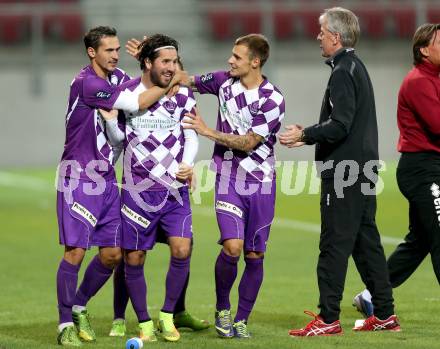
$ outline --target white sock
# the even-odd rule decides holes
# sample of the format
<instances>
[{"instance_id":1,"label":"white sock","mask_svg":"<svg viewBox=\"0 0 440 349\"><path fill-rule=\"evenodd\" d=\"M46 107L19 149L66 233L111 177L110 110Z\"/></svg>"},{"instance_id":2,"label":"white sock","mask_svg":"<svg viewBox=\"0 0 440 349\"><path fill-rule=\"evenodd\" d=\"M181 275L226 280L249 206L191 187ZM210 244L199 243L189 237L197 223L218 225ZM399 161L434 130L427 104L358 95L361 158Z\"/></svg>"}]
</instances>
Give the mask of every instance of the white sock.
<instances>
[{"instance_id":1,"label":"white sock","mask_svg":"<svg viewBox=\"0 0 440 349\"><path fill-rule=\"evenodd\" d=\"M79 313L87 309L86 308L85 306L73 305L72 310L72 312Z\"/></svg>"},{"instance_id":2,"label":"white sock","mask_svg":"<svg viewBox=\"0 0 440 349\"><path fill-rule=\"evenodd\" d=\"M58 329L59 333L62 332L63 329L70 326L74 326L74 323L72 322L65 322L67 323L62 323L58 325Z\"/></svg>"}]
</instances>

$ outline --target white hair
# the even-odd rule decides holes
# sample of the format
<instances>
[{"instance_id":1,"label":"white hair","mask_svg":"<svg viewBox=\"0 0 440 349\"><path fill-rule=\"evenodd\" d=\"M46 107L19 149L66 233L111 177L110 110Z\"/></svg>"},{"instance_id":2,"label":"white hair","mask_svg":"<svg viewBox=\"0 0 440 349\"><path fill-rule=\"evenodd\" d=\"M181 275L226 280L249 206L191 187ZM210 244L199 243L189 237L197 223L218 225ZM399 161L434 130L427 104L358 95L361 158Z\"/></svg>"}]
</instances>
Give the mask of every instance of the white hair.
<instances>
[{"instance_id":1,"label":"white hair","mask_svg":"<svg viewBox=\"0 0 440 349\"><path fill-rule=\"evenodd\" d=\"M354 47L358 41L360 34L360 28L358 18L352 11L339 7L333 7L324 11L319 18L319 22L322 26L325 22L328 30L333 33L340 33L341 43L343 47Z\"/></svg>"}]
</instances>

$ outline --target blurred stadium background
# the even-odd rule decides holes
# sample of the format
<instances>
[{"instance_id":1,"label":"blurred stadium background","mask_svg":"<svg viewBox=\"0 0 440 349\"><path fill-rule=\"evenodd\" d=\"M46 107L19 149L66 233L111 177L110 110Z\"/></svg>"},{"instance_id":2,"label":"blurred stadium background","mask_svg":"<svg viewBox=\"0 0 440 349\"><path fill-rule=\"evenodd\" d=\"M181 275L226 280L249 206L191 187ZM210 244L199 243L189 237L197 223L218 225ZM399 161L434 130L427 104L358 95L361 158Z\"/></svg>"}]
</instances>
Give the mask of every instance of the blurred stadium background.
<instances>
[{"instance_id":1,"label":"blurred stadium background","mask_svg":"<svg viewBox=\"0 0 440 349\"><path fill-rule=\"evenodd\" d=\"M418 25L427 21L440 22L440 2L427 0L409 1L400 0L350 1L295 0L241 0L231 1L209 0L14 0L0 0L0 73L2 85L0 99L2 107L0 137L4 151L0 152L0 167L55 165L61 155L64 138L64 117L70 82L81 67L89 63L81 39L87 28L98 25L109 25L117 27L122 46L130 38L161 32L177 38L181 45L181 53L187 70L193 74L228 68L227 61L235 37L251 32L261 32L268 36L272 44L271 56L264 73L285 93L287 103L285 123L309 124L316 122L329 70L323 63L316 38L319 27L317 19L324 8L339 5L352 9L360 18L362 33L358 51L369 69L375 89L380 133L380 149L382 159L397 159L395 148L397 136L395 116L398 89L402 78L411 66L411 36ZM202 114L214 124L216 113L216 98L202 96L198 99ZM279 147L277 156L281 159L309 159L314 151L310 148L288 153ZM120 67L134 76L140 73L136 62L121 51ZM212 147L207 142L201 149L198 159L209 159Z\"/></svg>"},{"instance_id":2,"label":"blurred stadium background","mask_svg":"<svg viewBox=\"0 0 440 349\"><path fill-rule=\"evenodd\" d=\"M53 182L56 165L62 153L65 132L64 121L70 82L80 69L89 63L81 39L88 28L98 25L110 25L117 28L122 47L128 38L163 32L179 40L185 67L191 74L229 68L227 63L235 36L253 32L262 32L270 38L272 51L264 73L280 88L286 97L286 123L312 124L317 121L324 91L330 71L323 61L316 38L319 29L318 16L326 8L337 5L352 9L360 18L362 33L357 51L369 70L375 89L380 138L381 157L390 164L382 175L386 190L379 196L377 220L387 255L407 231L407 203L399 192L394 178L397 140L396 111L397 94L402 78L412 66L411 37L416 27L423 22L440 22L440 1L416 1L382 0L369 1L275 0L124 0L0 0L0 122L0 298L0 349L57 348L55 339L57 312L54 280L62 249L58 244ZM289 326L302 326L308 319L302 313L303 309L315 310L317 295L315 268L318 253L319 225L319 195L290 195L278 192L276 214L265 264L265 280L251 322L255 339L248 343L227 342L217 339L214 330L198 334L185 333L181 345L188 348L282 348L300 346L304 348L354 348L360 345L377 348L438 348L438 287L428 258L411 279L395 292L397 311L402 321L404 332L393 335L382 334L359 336L349 330L359 316L351 306L351 299L363 286L351 262L342 307L342 320L346 335L340 338L297 342L286 336ZM213 266L218 252L218 229L212 212L212 192L202 194L202 204L193 206L196 247L193 254L190 288L188 294L188 308L198 316L212 320L214 304ZM89 306L98 335L97 349L123 348L125 340L106 337L112 314L112 285L110 281ZM160 246L151 253L146 270L149 287L148 296L152 317L156 316L163 299L164 277L168 256L165 246ZM217 99L211 96L197 96L202 115L214 126L217 112ZM313 156L313 147L291 151L278 147L277 154L280 160L310 160ZM138 64L122 51L119 66L135 76L140 73ZM202 138L198 160L205 160L211 157L212 144ZM280 180L282 186L298 182L297 167L286 169L295 175ZM130 306L128 314L130 336L135 335L135 318ZM299 179L307 189L312 180L309 171ZM170 347L163 342L157 344L157 349ZM235 305L237 295L235 287L231 297Z\"/></svg>"}]
</instances>

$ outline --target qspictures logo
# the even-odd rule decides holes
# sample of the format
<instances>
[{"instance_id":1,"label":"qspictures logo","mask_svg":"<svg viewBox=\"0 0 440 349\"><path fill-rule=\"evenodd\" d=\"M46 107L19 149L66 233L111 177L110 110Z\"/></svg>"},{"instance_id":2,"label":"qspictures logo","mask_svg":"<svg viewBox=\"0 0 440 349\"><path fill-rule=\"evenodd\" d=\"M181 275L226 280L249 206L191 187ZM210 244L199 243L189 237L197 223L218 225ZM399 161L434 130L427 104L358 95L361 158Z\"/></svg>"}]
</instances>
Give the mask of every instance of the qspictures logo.
<instances>
[{"instance_id":1,"label":"qspictures logo","mask_svg":"<svg viewBox=\"0 0 440 349\"><path fill-rule=\"evenodd\" d=\"M435 183L433 183L430 188L432 193L432 195L434 198L434 205L438 220L440 226L440 186Z\"/></svg>"}]
</instances>

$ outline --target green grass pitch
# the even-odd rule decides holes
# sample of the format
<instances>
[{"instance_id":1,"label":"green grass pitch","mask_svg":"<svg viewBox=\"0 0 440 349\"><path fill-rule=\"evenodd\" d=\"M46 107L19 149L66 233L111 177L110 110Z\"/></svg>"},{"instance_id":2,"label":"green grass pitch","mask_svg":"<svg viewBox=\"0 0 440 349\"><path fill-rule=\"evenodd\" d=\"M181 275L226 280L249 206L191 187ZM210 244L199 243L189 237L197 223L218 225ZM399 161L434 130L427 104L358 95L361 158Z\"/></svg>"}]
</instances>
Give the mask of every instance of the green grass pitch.
<instances>
[{"instance_id":1,"label":"green grass pitch","mask_svg":"<svg viewBox=\"0 0 440 349\"><path fill-rule=\"evenodd\" d=\"M314 231L319 223L319 196L305 194L290 196L277 192L276 218L282 218L273 226L265 260L265 279L249 323L253 338L249 340L224 340L217 338L213 328L197 333L182 331L182 340L173 345L162 341L145 346L159 348L171 347L178 348L326 348L439 348L437 319L440 308L439 288L428 258L410 279L394 292L396 311L401 321L402 333L352 333L351 328L359 315L351 305L352 297L364 287L351 260L349 268L342 307L341 319L345 334L337 337L293 339L286 334L289 328L302 326L311 319L302 313L304 309L315 311L318 297L315 268L317 260L319 235ZM54 169L11 170L0 172L0 349L39 349L56 348L57 316L55 275L62 253L62 247L58 245L58 236L55 211ZM197 316L213 321L215 299L213 267L219 250L217 243L218 231L212 206L212 192L201 195L201 205L193 205L194 218L195 246L192 259L190 284L187 296L187 309ZM407 231L407 204L395 185L395 165L388 164L388 170L381 174L386 187L378 199L377 222L382 235L401 239ZM88 305L92 323L97 333L97 342L83 347L97 349L124 348L126 339L136 335L136 321L130 304L127 313L129 336L123 340L107 337L112 319L112 285L110 281ZM159 245L148 255L145 268L148 284L148 299L150 314L156 318L163 301L165 277L169 255L167 246ZM232 292L233 314L236 308L238 281ZM83 264L80 279L87 263L97 250L90 250ZM395 243L384 244L387 255L393 250ZM312 223L304 226L291 224L292 220ZM240 261L240 274L244 266Z\"/></svg>"}]
</instances>

